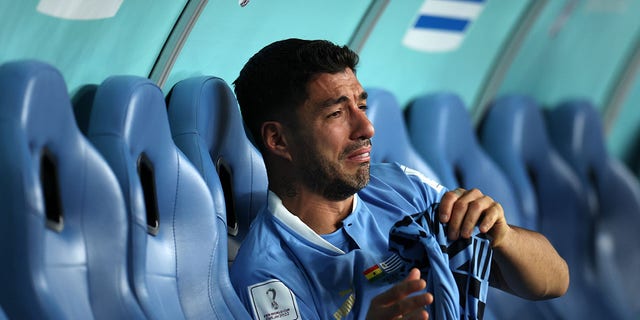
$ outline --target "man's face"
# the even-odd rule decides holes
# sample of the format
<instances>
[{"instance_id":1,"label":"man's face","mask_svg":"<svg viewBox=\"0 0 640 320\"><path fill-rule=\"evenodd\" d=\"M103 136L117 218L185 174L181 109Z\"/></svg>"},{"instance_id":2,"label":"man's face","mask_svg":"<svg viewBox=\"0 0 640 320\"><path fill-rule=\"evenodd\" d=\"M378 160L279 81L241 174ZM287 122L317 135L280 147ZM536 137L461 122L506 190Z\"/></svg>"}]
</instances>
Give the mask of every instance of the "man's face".
<instances>
[{"instance_id":1,"label":"man's face","mask_svg":"<svg viewBox=\"0 0 640 320\"><path fill-rule=\"evenodd\" d=\"M293 135L293 141L291 151L293 162L302 176L302 184L332 200L344 200L363 188L369 181L370 158L371 144L370 139L374 133L373 127L366 115L366 93L350 68L344 71L334 74L323 73L313 78L307 88L309 97L297 111L298 129Z\"/></svg>"}]
</instances>

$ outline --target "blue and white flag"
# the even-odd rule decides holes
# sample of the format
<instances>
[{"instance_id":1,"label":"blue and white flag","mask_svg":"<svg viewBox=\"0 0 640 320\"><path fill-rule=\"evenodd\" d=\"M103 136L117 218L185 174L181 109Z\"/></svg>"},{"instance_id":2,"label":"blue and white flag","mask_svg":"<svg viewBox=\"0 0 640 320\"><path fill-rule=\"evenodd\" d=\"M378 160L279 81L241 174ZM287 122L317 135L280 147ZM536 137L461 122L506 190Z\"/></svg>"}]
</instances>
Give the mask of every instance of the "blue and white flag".
<instances>
[{"instance_id":1,"label":"blue and white flag","mask_svg":"<svg viewBox=\"0 0 640 320\"><path fill-rule=\"evenodd\" d=\"M436 52L451 51L456 49L460 46L471 23L479 16L483 9L486 0L425 0L419 11L415 20L405 35L402 43L407 47L420 51L429 52Z\"/></svg>"}]
</instances>

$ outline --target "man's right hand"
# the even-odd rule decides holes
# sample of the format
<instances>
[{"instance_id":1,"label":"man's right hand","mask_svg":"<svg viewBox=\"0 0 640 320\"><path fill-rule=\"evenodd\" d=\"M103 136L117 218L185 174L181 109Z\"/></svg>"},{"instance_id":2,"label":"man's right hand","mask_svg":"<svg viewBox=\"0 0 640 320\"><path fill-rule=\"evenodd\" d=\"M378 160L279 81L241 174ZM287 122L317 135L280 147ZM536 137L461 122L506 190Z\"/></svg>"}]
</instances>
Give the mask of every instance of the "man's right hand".
<instances>
[{"instance_id":1,"label":"man's right hand","mask_svg":"<svg viewBox=\"0 0 640 320\"><path fill-rule=\"evenodd\" d=\"M429 318L428 314L425 307L433 302L433 297L431 293L424 293L415 295L411 295L426 288L426 282L420 278L420 271L414 267L410 272L406 279L384 292L373 298L370 305L367 316L367 320L382 319L386 320L391 319L421 319L425 320Z\"/></svg>"}]
</instances>

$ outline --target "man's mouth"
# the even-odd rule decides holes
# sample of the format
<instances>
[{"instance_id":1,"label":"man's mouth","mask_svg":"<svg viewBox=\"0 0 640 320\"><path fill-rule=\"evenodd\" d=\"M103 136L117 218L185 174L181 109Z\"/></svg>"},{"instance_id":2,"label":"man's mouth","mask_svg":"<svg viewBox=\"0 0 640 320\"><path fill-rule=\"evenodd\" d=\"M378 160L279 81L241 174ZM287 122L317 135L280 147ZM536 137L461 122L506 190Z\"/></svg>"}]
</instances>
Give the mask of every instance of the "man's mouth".
<instances>
[{"instance_id":1,"label":"man's mouth","mask_svg":"<svg viewBox=\"0 0 640 320\"><path fill-rule=\"evenodd\" d=\"M346 159L351 161L360 162L369 162L370 160L371 144L368 140L365 144L357 147L352 151L348 153Z\"/></svg>"},{"instance_id":2,"label":"man's mouth","mask_svg":"<svg viewBox=\"0 0 640 320\"><path fill-rule=\"evenodd\" d=\"M361 162L368 161L370 161L370 152L361 152L363 153L358 153L350 155L348 158L349 160Z\"/></svg>"}]
</instances>

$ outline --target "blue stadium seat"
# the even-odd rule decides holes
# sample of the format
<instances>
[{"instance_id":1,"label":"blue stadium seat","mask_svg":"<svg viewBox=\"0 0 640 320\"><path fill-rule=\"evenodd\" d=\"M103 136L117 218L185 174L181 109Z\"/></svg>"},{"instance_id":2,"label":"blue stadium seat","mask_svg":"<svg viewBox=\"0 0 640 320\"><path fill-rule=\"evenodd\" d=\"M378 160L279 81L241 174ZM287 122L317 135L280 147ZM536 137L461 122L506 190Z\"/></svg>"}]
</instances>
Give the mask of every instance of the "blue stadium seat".
<instances>
[{"instance_id":1,"label":"blue stadium seat","mask_svg":"<svg viewBox=\"0 0 640 320\"><path fill-rule=\"evenodd\" d=\"M520 205L513 191L513 186L502 170L484 150L480 145L468 112L460 96L449 92L442 92L422 96L411 102L405 110L407 126L411 140L417 151L431 166L446 187L450 189L461 187L468 189L477 188L502 204L508 223L530 229L535 226L523 226ZM549 318L550 308L535 302L528 301L496 289L490 289L487 301L487 310L493 311L493 315L487 315L484 319L510 319L527 317L531 319L538 318Z\"/></svg>"},{"instance_id":2,"label":"blue stadium seat","mask_svg":"<svg viewBox=\"0 0 640 320\"><path fill-rule=\"evenodd\" d=\"M139 301L149 319L183 319L187 318L210 319L232 319L232 313L219 302L216 269L220 265L216 252L219 241L216 207L204 181L194 167L172 141L163 92L148 79L134 76L114 76L105 80L97 89L94 103L90 107L87 129L88 137L107 160L115 173L122 188L130 218L134 226L131 231L132 283Z\"/></svg>"},{"instance_id":3,"label":"blue stadium seat","mask_svg":"<svg viewBox=\"0 0 640 320\"><path fill-rule=\"evenodd\" d=\"M229 241L228 260L233 261L240 244L248 231L250 223L267 200L267 190L268 186L265 166L261 155L246 135L238 104L233 93L227 84L220 78L208 76L187 78L179 82L170 91L168 99L169 120L174 141L196 167L207 183L215 199L224 196L227 208L219 208L221 222L228 227ZM224 195L220 191L220 184L222 184Z\"/></svg>"},{"instance_id":4,"label":"blue stadium seat","mask_svg":"<svg viewBox=\"0 0 640 320\"><path fill-rule=\"evenodd\" d=\"M229 250L225 247L218 253L227 261L232 262L242 240L248 231L251 222L261 207L266 203L267 187L266 169L260 154L245 134L244 127L235 97L228 85L220 78L208 76L202 76L185 79L179 82L171 89L168 99L169 120L174 141L196 167L207 183L210 191L220 206L217 211L219 215L219 231L222 236L228 234L228 238L221 239L221 243L229 245ZM228 280L228 271L225 264L224 274L225 292L227 303L239 313L245 312Z\"/></svg>"},{"instance_id":5,"label":"blue stadium seat","mask_svg":"<svg viewBox=\"0 0 640 320\"><path fill-rule=\"evenodd\" d=\"M637 231L640 226L640 184L632 172L620 161L609 154L606 148L601 117L593 104L587 100L571 100L560 104L554 109L548 112L547 119L550 134L556 147L561 155L573 168L586 188L594 224L596 264L603 291L610 289L604 296L615 301L624 301L635 314L637 319L640 314L640 277L637 273L640 269L640 249Z\"/></svg>"},{"instance_id":6,"label":"blue stadium seat","mask_svg":"<svg viewBox=\"0 0 640 320\"><path fill-rule=\"evenodd\" d=\"M411 102L404 112L411 141L419 155L427 161L440 179L441 183L449 189L460 187L468 189L477 188L501 203L509 223L524 227L521 221L521 208L514 195L511 183L499 167L481 147L476 136L469 114L460 97L453 93L435 93L422 96Z\"/></svg>"},{"instance_id":7,"label":"blue stadium seat","mask_svg":"<svg viewBox=\"0 0 640 320\"><path fill-rule=\"evenodd\" d=\"M412 144L408 135L401 108L395 96L390 92L384 89L378 88L365 88L368 94L367 103L367 115L376 130L372 141L373 149L372 147L371 158L372 162L396 162L418 171L430 178L434 180L439 181L437 174L423 158L417 153Z\"/></svg>"},{"instance_id":8,"label":"blue stadium seat","mask_svg":"<svg viewBox=\"0 0 640 320\"><path fill-rule=\"evenodd\" d=\"M7 317L14 319L143 319L144 315L128 285L127 268L127 255L128 221L124 201L116 178L106 162L84 137L76 126L65 82L58 70L48 64L36 61L15 61L0 66L0 202L2 206L0 229L2 239L0 246L0 303Z\"/></svg>"},{"instance_id":9,"label":"blue stadium seat","mask_svg":"<svg viewBox=\"0 0 640 320\"><path fill-rule=\"evenodd\" d=\"M598 318L625 319L618 306L605 300L594 276L592 253L593 234L590 229L590 220L586 195L577 176L554 148L549 140L543 115L539 105L530 97L515 94L500 97L491 104L481 126L480 139L485 149L502 168L514 185L516 195L524 205L525 215L536 228L535 229L545 234L568 263L571 275L570 288L565 296L550 301L556 313L567 319L593 319Z\"/></svg>"}]
</instances>

